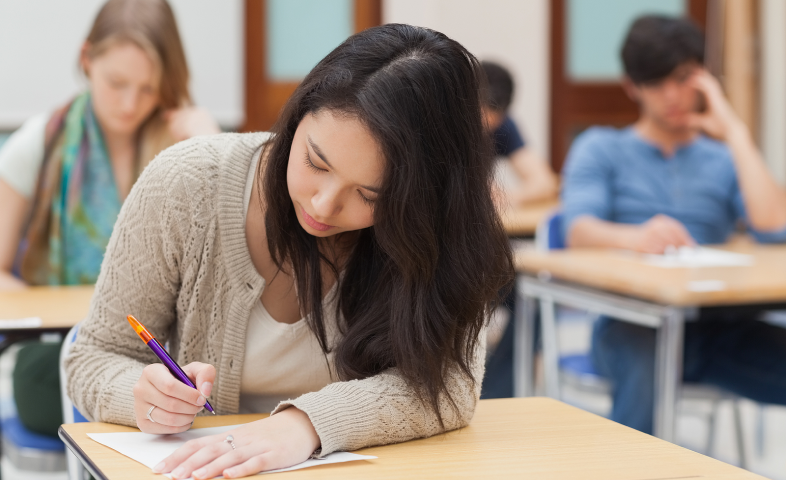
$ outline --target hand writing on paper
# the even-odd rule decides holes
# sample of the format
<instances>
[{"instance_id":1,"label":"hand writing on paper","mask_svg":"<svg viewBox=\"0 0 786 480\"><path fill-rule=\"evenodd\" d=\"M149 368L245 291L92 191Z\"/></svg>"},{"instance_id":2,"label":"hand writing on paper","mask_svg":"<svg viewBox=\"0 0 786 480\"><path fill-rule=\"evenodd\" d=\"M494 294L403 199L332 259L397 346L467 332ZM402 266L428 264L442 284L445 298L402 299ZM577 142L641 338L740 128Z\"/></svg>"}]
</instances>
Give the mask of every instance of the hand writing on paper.
<instances>
[{"instance_id":1,"label":"hand writing on paper","mask_svg":"<svg viewBox=\"0 0 786 480\"><path fill-rule=\"evenodd\" d=\"M661 254L665 252L668 247L695 246L696 243L682 223L666 215L659 214L654 216L646 222L640 225L635 229L631 239L629 248L638 252L654 254Z\"/></svg>"},{"instance_id":2,"label":"hand writing on paper","mask_svg":"<svg viewBox=\"0 0 786 480\"><path fill-rule=\"evenodd\" d=\"M138 426L144 433L163 434L179 433L189 429L196 415L202 408L211 392L216 373L212 365L194 362L182 367L184 371L199 389L198 391L182 383L174 377L164 365L159 363L148 365L134 387L134 409ZM156 407L150 414L151 422L147 417L148 412L152 406Z\"/></svg>"},{"instance_id":3,"label":"hand writing on paper","mask_svg":"<svg viewBox=\"0 0 786 480\"><path fill-rule=\"evenodd\" d=\"M192 476L198 479L210 479L222 474L226 478L234 478L246 476L269 470L289 467L305 461L320 444L319 438L307 415L297 408L291 407L268 418L250 423L225 433L189 441L175 452L153 468L153 473L171 473L174 479L182 479ZM227 435L233 435L234 450L227 440Z\"/></svg>"}]
</instances>

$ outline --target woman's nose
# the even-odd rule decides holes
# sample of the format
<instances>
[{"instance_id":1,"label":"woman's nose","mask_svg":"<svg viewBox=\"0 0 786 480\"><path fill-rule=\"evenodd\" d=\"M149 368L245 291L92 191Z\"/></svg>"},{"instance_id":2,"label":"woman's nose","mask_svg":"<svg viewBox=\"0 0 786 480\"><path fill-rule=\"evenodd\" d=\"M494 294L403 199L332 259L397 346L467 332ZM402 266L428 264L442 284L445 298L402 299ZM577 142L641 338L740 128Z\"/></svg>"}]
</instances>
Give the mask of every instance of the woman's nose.
<instances>
[{"instance_id":1,"label":"woman's nose","mask_svg":"<svg viewBox=\"0 0 786 480\"><path fill-rule=\"evenodd\" d=\"M317 192L312 199L315 214L320 216L324 219L334 216L341 211L340 192L336 189L330 188L326 188Z\"/></svg>"},{"instance_id":2,"label":"woman's nose","mask_svg":"<svg viewBox=\"0 0 786 480\"><path fill-rule=\"evenodd\" d=\"M124 92L121 105L124 114L130 114L135 112L138 104L139 96L137 93L129 89L128 91Z\"/></svg>"}]
</instances>

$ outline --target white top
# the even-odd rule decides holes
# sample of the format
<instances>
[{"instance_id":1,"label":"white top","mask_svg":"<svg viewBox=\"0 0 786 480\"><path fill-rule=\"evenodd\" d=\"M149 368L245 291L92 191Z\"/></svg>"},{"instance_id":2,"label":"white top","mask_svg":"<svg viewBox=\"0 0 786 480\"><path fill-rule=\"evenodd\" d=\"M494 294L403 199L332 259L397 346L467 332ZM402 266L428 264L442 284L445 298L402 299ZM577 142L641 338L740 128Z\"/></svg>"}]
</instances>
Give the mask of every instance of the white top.
<instances>
[{"instance_id":1,"label":"white top","mask_svg":"<svg viewBox=\"0 0 786 480\"><path fill-rule=\"evenodd\" d=\"M252 307L246 336L245 355L241 377L240 413L257 413L271 411L282 401L297 397L305 393L317 391L332 382L328 361L332 364L332 354L325 357L316 337L311 331L304 318L292 324L281 323L273 319L260 300ZM251 164L245 190L244 217L247 212L257 165L262 149L255 153ZM327 302L324 315L328 332L328 339L331 345L335 344L336 332L333 312L335 302ZM336 295L335 287L328 295Z\"/></svg>"},{"instance_id":2,"label":"white top","mask_svg":"<svg viewBox=\"0 0 786 480\"><path fill-rule=\"evenodd\" d=\"M7 139L0 150L0 180L2 180L27 199L31 199L35 192L36 184L43 159L45 147L45 130L47 122L52 114L44 113L35 116L29 119Z\"/></svg>"}]
</instances>

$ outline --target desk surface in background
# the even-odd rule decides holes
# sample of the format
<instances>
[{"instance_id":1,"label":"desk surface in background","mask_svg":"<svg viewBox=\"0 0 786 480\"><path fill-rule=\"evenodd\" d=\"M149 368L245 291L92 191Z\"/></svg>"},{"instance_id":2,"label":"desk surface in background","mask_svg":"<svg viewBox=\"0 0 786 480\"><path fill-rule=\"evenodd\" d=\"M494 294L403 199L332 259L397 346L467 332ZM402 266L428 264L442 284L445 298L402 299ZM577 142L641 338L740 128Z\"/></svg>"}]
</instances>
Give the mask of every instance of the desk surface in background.
<instances>
[{"instance_id":1,"label":"desk surface in background","mask_svg":"<svg viewBox=\"0 0 786 480\"><path fill-rule=\"evenodd\" d=\"M359 453L378 456L376 460L329 465L278 474L288 480L311 478L322 479L438 479L459 477L468 478L535 478L541 480L584 479L613 480L699 478L736 480L764 478L746 471L663 441L554 400L545 398L518 398L480 401L472 424L467 428L430 438L393 445L363 449ZM110 480L136 479L161 479L161 475L153 475L148 468L88 438L85 433L136 431L132 428L100 423L66 424L61 429L61 436L67 435ZM242 423L261 418L266 415L235 415L215 417L198 417L194 427L206 427Z\"/></svg>"},{"instance_id":2,"label":"desk surface in background","mask_svg":"<svg viewBox=\"0 0 786 480\"><path fill-rule=\"evenodd\" d=\"M746 242L735 243L717 247L754 256L754 266L686 268L662 268L644 263L640 256L631 252L597 249L578 249L549 252L527 251L517 252L515 262L517 271L537 275L547 273L556 279L576 283L590 287L660 303L677 306L705 306L739 304L757 304L786 302L786 245L758 245ZM721 281L723 288L715 291L696 291L696 286L709 281Z\"/></svg>"},{"instance_id":3,"label":"desk surface in background","mask_svg":"<svg viewBox=\"0 0 786 480\"><path fill-rule=\"evenodd\" d=\"M539 224L553 211L559 207L559 203L558 199L553 199L530 204L514 208L510 208L500 213L504 228L509 236L529 236L534 235Z\"/></svg>"},{"instance_id":4,"label":"desk surface in background","mask_svg":"<svg viewBox=\"0 0 786 480\"><path fill-rule=\"evenodd\" d=\"M73 287L30 287L18 290L0 292L0 319L18 319L30 317L40 317L42 321L42 329L53 328L69 328L86 318L94 288L93 286L75 286Z\"/></svg>"}]
</instances>

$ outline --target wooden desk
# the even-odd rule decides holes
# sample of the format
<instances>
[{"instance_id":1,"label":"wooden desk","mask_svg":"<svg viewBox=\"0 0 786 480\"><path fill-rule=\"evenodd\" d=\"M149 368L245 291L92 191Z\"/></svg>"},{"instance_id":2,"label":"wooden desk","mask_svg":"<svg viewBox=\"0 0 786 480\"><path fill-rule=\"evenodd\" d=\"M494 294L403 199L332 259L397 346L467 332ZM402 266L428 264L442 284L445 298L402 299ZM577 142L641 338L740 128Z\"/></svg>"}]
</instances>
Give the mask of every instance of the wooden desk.
<instances>
[{"instance_id":1,"label":"wooden desk","mask_svg":"<svg viewBox=\"0 0 786 480\"><path fill-rule=\"evenodd\" d=\"M538 274L546 273L554 278L663 304L678 306L705 306L739 304L756 304L786 301L786 245L758 245L750 243L737 243L733 245L717 247L754 256L754 265L747 267L677 268L662 268L644 263L640 255L630 252L596 249L580 249L549 252L525 251L517 253L515 261L517 271ZM725 289L713 291L696 291L696 282L705 282L711 280L723 281Z\"/></svg>"},{"instance_id":2,"label":"wooden desk","mask_svg":"<svg viewBox=\"0 0 786 480\"><path fill-rule=\"evenodd\" d=\"M731 480L758 479L762 477L639 432L554 400L545 398L484 400L479 403L475 417L468 428L430 438L393 445L363 449L357 453L379 456L376 460L322 466L278 474L287 479L385 479L504 478L550 480L570 479L605 480L702 478ZM146 467L88 438L85 433L133 431L137 429L101 423L63 425L59 434L76 455L91 459L96 477L115 480L132 479L162 479ZM198 428L252 421L265 415L238 415L218 417L199 417L193 427Z\"/></svg>"},{"instance_id":3,"label":"wooden desk","mask_svg":"<svg viewBox=\"0 0 786 480\"><path fill-rule=\"evenodd\" d=\"M581 249L548 252L526 251L517 253L515 263L518 272L517 291L523 301L517 302L516 320L517 324L515 373L517 395L532 394L531 364L532 360L533 305L539 301L543 330L543 350L547 394L559 398L559 362L554 321L554 304L562 304L658 329L656 353L655 435L671 442L674 438L675 408L682 376L682 351L685 317L697 307L750 304L780 306L786 304L786 246L765 246L743 241L719 247L753 256L754 266L698 268L661 268L644 263L638 254L620 251Z\"/></svg>"},{"instance_id":4,"label":"wooden desk","mask_svg":"<svg viewBox=\"0 0 786 480\"><path fill-rule=\"evenodd\" d=\"M38 330L55 329L68 329L85 318L87 314L91 298L94 290L94 286L75 286L73 287L30 287L20 290L0 292L0 319L17 319L31 317L41 317L43 324Z\"/></svg>"},{"instance_id":5,"label":"wooden desk","mask_svg":"<svg viewBox=\"0 0 786 480\"><path fill-rule=\"evenodd\" d=\"M508 209L500 213L504 228L509 236L533 236L538 226L548 215L559 207L559 203L558 199L549 200Z\"/></svg>"}]
</instances>

